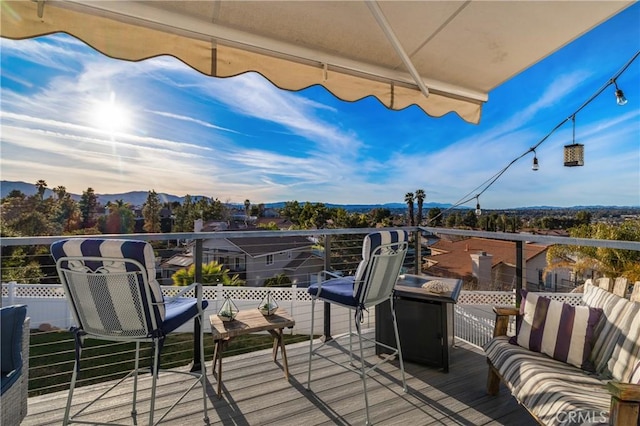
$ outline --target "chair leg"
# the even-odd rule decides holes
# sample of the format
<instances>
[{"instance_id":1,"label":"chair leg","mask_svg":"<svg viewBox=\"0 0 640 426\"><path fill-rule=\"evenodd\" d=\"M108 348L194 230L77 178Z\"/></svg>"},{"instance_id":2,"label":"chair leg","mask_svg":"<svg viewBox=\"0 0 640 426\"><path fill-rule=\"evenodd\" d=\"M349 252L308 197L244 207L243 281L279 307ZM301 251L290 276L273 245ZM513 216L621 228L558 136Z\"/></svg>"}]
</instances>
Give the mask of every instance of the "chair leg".
<instances>
[{"instance_id":1,"label":"chair leg","mask_svg":"<svg viewBox=\"0 0 640 426\"><path fill-rule=\"evenodd\" d=\"M394 329L396 341L396 345L401 373L402 379L403 389L404 393L408 391L406 383L405 373L400 341L396 315L395 311L395 307L393 297L391 297L390 300L391 315L392 315Z\"/></svg>"},{"instance_id":2,"label":"chair leg","mask_svg":"<svg viewBox=\"0 0 640 426\"><path fill-rule=\"evenodd\" d=\"M137 415L137 409L136 405L137 401L137 388L138 380L139 364L140 342L136 342L136 348L134 366L134 371L133 396L132 409L131 414L134 419Z\"/></svg>"},{"instance_id":3,"label":"chair leg","mask_svg":"<svg viewBox=\"0 0 640 426\"><path fill-rule=\"evenodd\" d=\"M71 404L77 376L78 362L77 364L77 360L74 364L74 366L68 395L63 422L63 425L66 426L69 422Z\"/></svg>"},{"instance_id":4,"label":"chair leg","mask_svg":"<svg viewBox=\"0 0 640 426\"><path fill-rule=\"evenodd\" d=\"M195 319L200 321L200 362L201 368L200 375L201 373L200 379L203 395L203 406L204 414L203 421L207 424L209 421L208 415L207 400L206 385L207 381L206 370L205 357L204 342L203 317L203 313L201 312L200 316Z\"/></svg>"},{"instance_id":5,"label":"chair leg","mask_svg":"<svg viewBox=\"0 0 640 426\"><path fill-rule=\"evenodd\" d=\"M312 359L313 349L314 331L314 327L315 307L316 299L312 296L311 311L311 324L310 337L309 354L308 369L307 390L310 390L311 384L311 373Z\"/></svg>"},{"instance_id":6,"label":"chair leg","mask_svg":"<svg viewBox=\"0 0 640 426\"><path fill-rule=\"evenodd\" d=\"M356 328L358 336L360 355L361 372L360 373L363 385L365 403L366 421L367 426L371 424L370 422L368 402L367 386L366 381L366 377L367 375L365 367L365 361L362 341L362 337L360 328L359 324L356 324Z\"/></svg>"},{"instance_id":7,"label":"chair leg","mask_svg":"<svg viewBox=\"0 0 640 426\"><path fill-rule=\"evenodd\" d=\"M154 342L154 352L153 363L151 367L152 375L152 383L150 403L149 424L150 426L154 425L153 421L155 405L156 393L157 378L159 373L159 343L156 339Z\"/></svg>"},{"instance_id":8,"label":"chair leg","mask_svg":"<svg viewBox=\"0 0 640 426\"><path fill-rule=\"evenodd\" d=\"M348 334L349 332L349 361L350 365L354 366L353 357L352 339L353 335L351 318L348 318L349 329ZM348 313L351 314L351 310L349 310Z\"/></svg>"}]
</instances>

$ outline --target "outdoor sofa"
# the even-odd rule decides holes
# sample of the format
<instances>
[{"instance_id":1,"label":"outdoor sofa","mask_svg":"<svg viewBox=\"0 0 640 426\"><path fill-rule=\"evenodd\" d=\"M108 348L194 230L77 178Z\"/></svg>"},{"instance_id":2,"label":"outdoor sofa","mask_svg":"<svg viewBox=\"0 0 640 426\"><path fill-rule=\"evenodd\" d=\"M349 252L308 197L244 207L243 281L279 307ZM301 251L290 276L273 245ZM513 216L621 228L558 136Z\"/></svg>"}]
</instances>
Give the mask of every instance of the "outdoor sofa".
<instances>
[{"instance_id":1,"label":"outdoor sofa","mask_svg":"<svg viewBox=\"0 0 640 426\"><path fill-rule=\"evenodd\" d=\"M524 291L520 308L495 308L496 318L494 338L484 346L489 366L487 390L490 395L498 394L500 381L504 383L511 393L532 415L539 423L546 425L576 425L609 424L624 426L639 425L640 389L640 304L616 295L588 282L584 286L582 306L574 307ZM509 316L518 316L516 336L507 337Z\"/></svg>"}]
</instances>

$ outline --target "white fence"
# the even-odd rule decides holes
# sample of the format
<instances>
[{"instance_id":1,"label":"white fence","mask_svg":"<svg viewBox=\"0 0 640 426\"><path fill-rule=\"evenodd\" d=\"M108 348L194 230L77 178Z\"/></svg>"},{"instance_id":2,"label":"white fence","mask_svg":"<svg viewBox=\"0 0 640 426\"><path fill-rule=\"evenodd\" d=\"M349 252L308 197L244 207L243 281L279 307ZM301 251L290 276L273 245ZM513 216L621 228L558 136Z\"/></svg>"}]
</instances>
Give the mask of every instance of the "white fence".
<instances>
[{"instance_id":1,"label":"white fence","mask_svg":"<svg viewBox=\"0 0 640 426\"><path fill-rule=\"evenodd\" d=\"M293 334L309 334L311 323L311 299L305 288L290 287L282 288L218 286L203 286L203 296L209 303L205 316L216 314L227 297L233 300L240 310L255 309L269 291L280 307L286 309L296 321L295 328L286 331ZM44 324L61 329L67 329L74 324L62 286L58 284L48 285L22 284L12 283L2 284L2 305L23 304L27 305L32 328L38 328ZM495 321L493 307L498 305L515 306L515 292L480 291L462 291L455 307L455 336L480 347L491 338ZM348 330L350 315L348 310L331 305L331 334L339 334ZM580 304L582 295L575 293L539 293L542 295L574 305ZM316 319L314 327L314 334L323 334L323 304L316 304ZM375 327L375 309L365 313L363 328L371 328ZM165 296L170 297L176 294L182 288L173 286L162 286ZM188 324L177 330L183 332L192 331L192 325ZM205 332L211 328L205 320Z\"/></svg>"},{"instance_id":2,"label":"white fence","mask_svg":"<svg viewBox=\"0 0 640 426\"><path fill-rule=\"evenodd\" d=\"M203 286L203 297L209 304L205 312L205 318L217 313L227 297L233 300L240 310L256 309L262 300L269 292L280 307L286 309L297 322L294 328L285 332L299 334L310 334L311 320L311 299L305 288L289 287L285 288L269 287L239 287L218 285L220 286ZM27 305L28 315L31 319L31 328L50 327L66 329L73 325L73 319L61 284L44 285L38 284L18 284L13 282L2 285L2 306L17 304ZM338 334L348 330L349 311L343 307L331 306L332 325L332 334ZM315 334L323 334L323 303L317 303L316 308ZM373 328L375 323L375 315L373 311L365 313L364 328ZM161 286L165 297L171 297L180 291L182 287L170 286ZM192 324L186 324L178 329L179 332L188 332L193 330ZM205 331L210 329L209 323L205 320Z\"/></svg>"}]
</instances>

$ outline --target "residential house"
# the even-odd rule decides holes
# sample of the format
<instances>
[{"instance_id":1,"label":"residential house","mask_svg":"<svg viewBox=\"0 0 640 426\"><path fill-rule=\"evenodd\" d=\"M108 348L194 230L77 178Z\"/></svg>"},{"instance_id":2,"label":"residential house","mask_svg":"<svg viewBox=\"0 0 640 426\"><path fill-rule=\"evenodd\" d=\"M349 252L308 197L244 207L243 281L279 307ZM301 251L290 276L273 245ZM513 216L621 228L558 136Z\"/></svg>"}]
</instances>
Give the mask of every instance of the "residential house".
<instances>
[{"instance_id":1,"label":"residential house","mask_svg":"<svg viewBox=\"0 0 640 426\"><path fill-rule=\"evenodd\" d=\"M217 261L222 264L232 272L239 274L241 279L245 280L247 286L262 286L265 279L281 274L288 276L292 283L301 286L306 286L316 279L317 274L324 268L324 262L322 258L314 254L312 248L314 243L306 237L300 236L289 236L285 237L261 237L208 239L203 241L203 262Z\"/></svg>"},{"instance_id":2,"label":"residential house","mask_svg":"<svg viewBox=\"0 0 640 426\"><path fill-rule=\"evenodd\" d=\"M173 285L172 277L178 270L189 268L193 263L193 256L191 251L184 253L176 253L167 260L160 263L158 270L160 276L158 279L161 285Z\"/></svg>"},{"instance_id":3,"label":"residential house","mask_svg":"<svg viewBox=\"0 0 640 426\"><path fill-rule=\"evenodd\" d=\"M246 286L260 287L264 285L265 279L284 273L295 285L305 287L317 280L317 276L324 268L324 260L312 248L314 243L306 237L298 236L281 237L220 238L203 240L203 263L215 261L221 264L233 274L237 274L244 281ZM184 253L177 254L163 262L160 266L163 284L171 285L170 277L178 270L190 267L193 263L192 249Z\"/></svg>"},{"instance_id":4,"label":"residential house","mask_svg":"<svg viewBox=\"0 0 640 426\"><path fill-rule=\"evenodd\" d=\"M266 226L271 224L275 224L279 230L287 230L291 228L293 224L288 218L274 217L261 217L256 220L256 226L258 227L261 225Z\"/></svg>"},{"instance_id":5,"label":"residential house","mask_svg":"<svg viewBox=\"0 0 640 426\"><path fill-rule=\"evenodd\" d=\"M511 289L515 287L516 273L516 246L515 242L477 238L465 238L467 239L451 240L442 239L430 246L431 254L423 257L423 273L431 275L445 277L454 277L462 279L465 283L465 288L483 290ZM547 263L546 256L548 247L543 245L528 243L524 243L524 265L527 288L536 290L559 291L566 291L574 286L571 270L567 268L558 268L546 273Z\"/></svg>"}]
</instances>

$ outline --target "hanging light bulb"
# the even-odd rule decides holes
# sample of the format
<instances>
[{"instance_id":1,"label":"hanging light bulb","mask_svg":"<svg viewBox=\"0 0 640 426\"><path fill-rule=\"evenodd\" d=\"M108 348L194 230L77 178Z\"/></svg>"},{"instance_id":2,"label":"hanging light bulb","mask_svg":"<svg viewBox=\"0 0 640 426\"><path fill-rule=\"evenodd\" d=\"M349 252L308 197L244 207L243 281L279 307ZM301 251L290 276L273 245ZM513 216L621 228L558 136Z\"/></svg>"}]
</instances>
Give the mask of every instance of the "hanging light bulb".
<instances>
[{"instance_id":1,"label":"hanging light bulb","mask_svg":"<svg viewBox=\"0 0 640 426\"><path fill-rule=\"evenodd\" d=\"M534 154L534 156L532 166L532 170L534 171L538 171L539 169L539 163L536 154L535 150L533 150Z\"/></svg>"},{"instance_id":2,"label":"hanging light bulb","mask_svg":"<svg viewBox=\"0 0 640 426\"><path fill-rule=\"evenodd\" d=\"M614 79L613 82L616 90L615 91L616 101L618 105L622 106L626 105L628 101L627 100L622 90L618 88L617 83Z\"/></svg>"},{"instance_id":3,"label":"hanging light bulb","mask_svg":"<svg viewBox=\"0 0 640 426\"><path fill-rule=\"evenodd\" d=\"M477 216L481 216L482 212L482 210L481 210L478 197L476 197L477 202L476 207L475 213Z\"/></svg>"}]
</instances>

